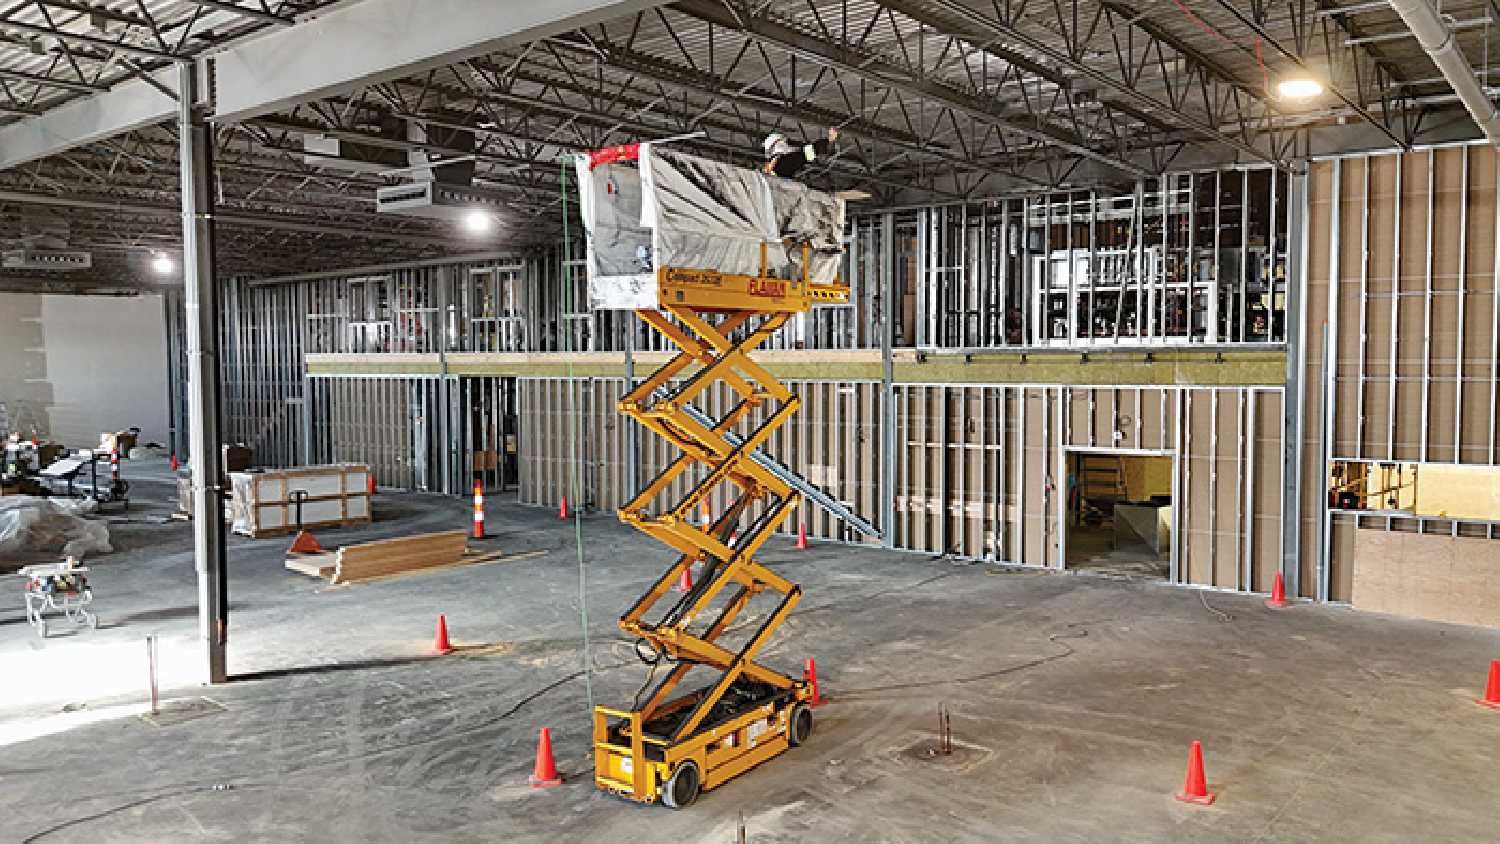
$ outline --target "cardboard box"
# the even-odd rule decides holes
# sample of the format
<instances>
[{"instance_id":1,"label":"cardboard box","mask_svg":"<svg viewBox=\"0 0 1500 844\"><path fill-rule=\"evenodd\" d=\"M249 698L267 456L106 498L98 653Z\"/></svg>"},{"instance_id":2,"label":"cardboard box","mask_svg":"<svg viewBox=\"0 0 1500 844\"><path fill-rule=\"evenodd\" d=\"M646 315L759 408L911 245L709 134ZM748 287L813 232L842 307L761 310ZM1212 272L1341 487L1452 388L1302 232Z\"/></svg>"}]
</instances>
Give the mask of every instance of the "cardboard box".
<instances>
[{"instance_id":1,"label":"cardboard box","mask_svg":"<svg viewBox=\"0 0 1500 844\"><path fill-rule=\"evenodd\" d=\"M253 450L241 444L234 445L224 445L222 451L222 470L227 473L245 471L253 465Z\"/></svg>"},{"instance_id":2,"label":"cardboard box","mask_svg":"<svg viewBox=\"0 0 1500 844\"><path fill-rule=\"evenodd\" d=\"M136 447L139 428L133 428L127 431L107 432L101 433L99 449L106 452L117 451L121 457L127 459L131 450Z\"/></svg>"},{"instance_id":3,"label":"cardboard box","mask_svg":"<svg viewBox=\"0 0 1500 844\"><path fill-rule=\"evenodd\" d=\"M38 458L40 467L45 467L67 455L67 450L63 445L53 442L42 443L38 448Z\"/></svg>"}]
</instances>

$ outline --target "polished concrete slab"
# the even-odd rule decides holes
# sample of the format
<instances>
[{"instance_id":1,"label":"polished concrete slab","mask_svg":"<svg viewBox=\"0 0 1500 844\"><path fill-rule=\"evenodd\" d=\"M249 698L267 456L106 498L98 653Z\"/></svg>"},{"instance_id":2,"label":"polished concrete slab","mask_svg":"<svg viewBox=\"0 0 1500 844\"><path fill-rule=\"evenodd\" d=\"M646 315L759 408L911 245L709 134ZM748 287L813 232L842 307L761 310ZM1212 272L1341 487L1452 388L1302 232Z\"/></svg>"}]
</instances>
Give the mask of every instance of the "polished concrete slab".
<instances>
[{"instance_id":1,"label":"polished concrete slab","mask_svg":"<svg viewBox=\"0 0 1500 844\"><path fill-rule=\"evenodd\" d=\"M1490 658L1500 657L1500 632L1303 605L1274 612L1257 597L1192 591L1152 582L1027 572L833 544L800 552L778 539L762 559L802 585L807 594L763 659L790 671L814 655L829 704L817 710L813 740L678 811L633 805L592 788L588 701L625 705L648 674L613 622L668 563L663 551L603 513L583 519L583 590L572 525L549 511L492 504L486 546L536 556L337 589L282 569L283 539L231 542L231 684L209 688L194 684L194 587L186 524L121 524L122 551L92 561L102 628L33 645L15 601L0 610L0 839L24 841L732 841L741 815L751 841L1490 840L1500 800L1500 712L1475 705ZM319 535L325 544L466 525L466 502L433 496L381 494L374 525ZM191 717L144 721L147 635L159 636L164 698ZM1214 805L1175 802L1191 741L1202 740ZM526 786L540 727L550 727L565 785L540 792ZM436 614L445 613L459 653L428 657ZM956 753L933 756L939 705L951 710ZM135 466L142 502L168 488ZM592 652L580 645L585 604Z\"/></svg>"}]
</instances>

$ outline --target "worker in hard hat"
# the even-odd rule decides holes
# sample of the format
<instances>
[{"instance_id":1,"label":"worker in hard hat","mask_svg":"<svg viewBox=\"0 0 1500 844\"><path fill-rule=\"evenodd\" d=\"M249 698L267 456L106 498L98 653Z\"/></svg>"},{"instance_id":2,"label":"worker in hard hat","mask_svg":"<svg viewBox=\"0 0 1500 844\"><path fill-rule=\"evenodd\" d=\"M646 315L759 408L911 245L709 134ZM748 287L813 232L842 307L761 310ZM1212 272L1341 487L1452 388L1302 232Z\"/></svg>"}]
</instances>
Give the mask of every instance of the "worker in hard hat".
<instances>
[{"instance_id":1,"label":"worker in hard hat","mask_svg":"<svg viewBox=\"0 0 1500 844\"><path fill-rule=\"evenodd\" d=\"M819 159L832 155L839 132L835 127L829 127L826 138L800 144L792 144L783 133L773 132L764 139L766 161L763 167L765 174L794 179L808 165Z\"/></svg>"}]
</instances>

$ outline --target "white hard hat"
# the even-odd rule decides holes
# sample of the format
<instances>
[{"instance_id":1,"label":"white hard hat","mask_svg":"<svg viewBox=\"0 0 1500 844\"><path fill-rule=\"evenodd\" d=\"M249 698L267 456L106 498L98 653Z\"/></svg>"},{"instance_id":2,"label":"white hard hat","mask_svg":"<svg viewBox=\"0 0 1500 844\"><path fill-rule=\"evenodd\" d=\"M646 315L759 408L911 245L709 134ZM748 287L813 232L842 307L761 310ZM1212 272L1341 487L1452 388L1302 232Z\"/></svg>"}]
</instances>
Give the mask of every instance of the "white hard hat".
<instances>
[{"instance_id":1,"label":"white hard hat","mask_svg":"<svg viewBox=\"0 0 1500 844\"><path fill-rule=\"evenodd\" d=\"M774 132L767 135L763 142L763 146L766 156L769 157L776 155L783 146L787 143L785 135L779 132Z\"/></svg>"}]
</instances>

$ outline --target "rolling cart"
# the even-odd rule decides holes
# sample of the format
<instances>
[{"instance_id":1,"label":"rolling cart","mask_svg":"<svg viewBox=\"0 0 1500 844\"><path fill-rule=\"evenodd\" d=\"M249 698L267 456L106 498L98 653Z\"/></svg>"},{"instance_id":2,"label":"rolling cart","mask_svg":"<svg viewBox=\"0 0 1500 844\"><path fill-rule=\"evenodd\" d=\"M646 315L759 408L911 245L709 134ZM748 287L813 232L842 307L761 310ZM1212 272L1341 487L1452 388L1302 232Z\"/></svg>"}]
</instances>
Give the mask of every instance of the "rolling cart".
<instances>
[{"instance_id":1,"label":"rolling cart","mask_svg":"<svg viewBox=\"0 0 1500 844\"><path fill-rule=\"evenodd\" d=\"M86 577L87 567L78 566L70 557L66 562L22 567L19 573L27 579L24 589L27 619L34 629L39 640L46 640L48 631L46 613L60 614L72 624L93 629L98 625L97 615L89 609L93 596Z\"/></svg>"}]
</instances>

